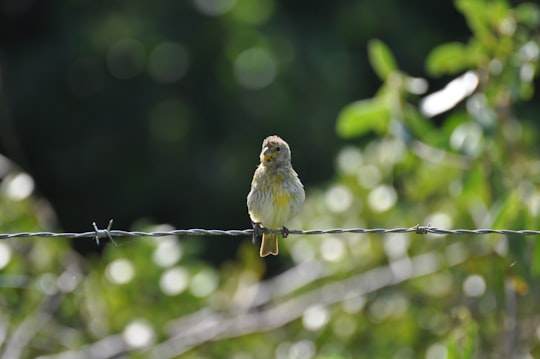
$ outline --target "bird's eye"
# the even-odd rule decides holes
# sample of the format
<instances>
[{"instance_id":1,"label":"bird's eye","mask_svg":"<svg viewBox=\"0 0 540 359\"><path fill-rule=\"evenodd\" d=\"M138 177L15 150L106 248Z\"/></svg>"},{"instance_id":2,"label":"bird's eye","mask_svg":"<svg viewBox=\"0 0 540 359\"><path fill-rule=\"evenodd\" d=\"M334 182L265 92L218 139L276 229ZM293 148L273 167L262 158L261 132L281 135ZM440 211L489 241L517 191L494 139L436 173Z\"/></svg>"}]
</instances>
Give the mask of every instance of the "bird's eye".
<instances>
[{"instance_id":1,"label":"bird's eye","mask_svg":"<svg viewBox=\"0 0 540 359\"><path fill-rule=\"evenodd\" d=\"M276 151L279 152L281 148L280 147L276 147Z\"/></svg>"}]
</instances>

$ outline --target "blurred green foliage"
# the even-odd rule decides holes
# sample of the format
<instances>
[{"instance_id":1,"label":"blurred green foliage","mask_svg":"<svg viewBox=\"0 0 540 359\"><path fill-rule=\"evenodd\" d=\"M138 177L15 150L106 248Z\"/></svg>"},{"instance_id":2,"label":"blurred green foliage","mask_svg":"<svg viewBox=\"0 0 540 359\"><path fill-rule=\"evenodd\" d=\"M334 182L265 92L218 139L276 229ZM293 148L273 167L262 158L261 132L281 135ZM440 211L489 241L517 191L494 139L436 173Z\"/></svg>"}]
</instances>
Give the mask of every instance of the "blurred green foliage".
<instances>
[{"instance_id":1,"label":"blurred green foliage","mask_svg":"<svg viewBox=\"0 0 540 359\"><path fill-rule=\"evenodd\" d=\"M334 2L314 1L306 12L306 4L275 0L196 0L173 2L126 1L91 3L77 1L43 2L5 0L0 3L0 72L0 152L15 161L36 179L37 192L49 199L63 228L74 231L89 227L89 220L104 224L113 217L117 226L126 228L141 218L182 227L242 227L249 225L244 203L262 139L276 133L292 143L294 164L307 185L327 182L333 178L333 161L343 142L334 132L335 115L346 103L371 94L379 82L368 65L366 43L376 35L387 41L408 69L425 73L421 63L430 48L440 42L463 37L469 32L451 2L439 4L423 0L414 5L392 0L365 3L358 1ZM219 251L208 245L205 252L209 258L232 258L237 248L232 245ZM91 244L79 251L93 250ZM409 49L413 37L415 50Z\"/></svg>"},{"instance_id":2,"label":"blurred green foliage","mask_svg":"<svg viewBox=\"0 0 540 359\"><path fill-rule=\"evenodd\" d=\"M437 358L536 357L540 351L539 281L540 251L536 238L523 236L461 235L354 235L292 236L282 241L280 257L262 260L248 239L159 238L118 240L120 246L107 245L101 256L80 256L63 239L12 239L0 242L0 342L3 355L9 358L81 358L96 357L171 358ZM289 227L311 229L341 227L411 227L418 223L444 228L538 229L540 207L537 106L532 102L540 55L540 7L532 2L514 5L502 0L456 0L456 5L472 32L468 41L439 44L425 55L426 76L443 76L444 89L428 91L428 84L437 79L411 75L400 67L401 56L382 40L369 40L367 58L382 84L372 97L343 103L335 125L337 135L346 140L335 156L335 176L324 185L310 186L303 212ZM290 77L292 82L301 81L304 71L291 58L291 40L277 29L273 36L263 36L257 27L268 23L277 10L276 2L195 1L201 12L220 20L198 35L205 41L215 31L231 32L227 42L216 45L228 55L231 67L207 67L209 52L202 62L188 57L182 45L153 38L145 17L127 17L125 12L112 13L107 19L96 18L78 29L90 33L96 51L107 52L108 70L122 79L141 71L141 40L120 40L109 50L111 32L160 44L152 55L157 63L149 72L159 81L185 75L185 65L213 68L217 77L197 78L212 92L215 80L232 86L231 76L245 88L246 112L258 122L257 131L241 122L228 122L227 134L246 130L250 134L275 128L266 121L281 121L284 129L295 113L274 105L287 103L287 94L301 89L271 83L274 76ZM195 145L198 131L225 131L226 124L193 121L207 109L187 94L155 102L147 134L160 138L150 156L175 150L187 159L192 153L181 150ZM37 231L55 226L52 210L42 201L30 196L28 177L0 160L0 232ZM239 178L231 154L241 146L219 141L219 136L210 134L214 143L208 151L221 156L199 154L205 168L199 168L201 178L220 173L224 188ZM236 245L235 253L216 268L201 258L205 241L221 252ZM302 119L298 137L318 137L312 143L325 142L324 127L310 128L310 119ZM91 60L79 66L98 71L85 79L91 91L93 81L117 81L93 77L102 70ZM171 229L143 218L133 228L150 231ZM316 47L312 66L322 69L331 61ZM304 103L325 113L344 97L342 92L327 104ZM122 182L132 190L141 189L136 169ZM158 176L179 159L171 154L168 162L156 164ZM356 81L326 74L331 91L341 81ZM249 158L256 156L259 140L249 140ZM293 154L307 153L307 139L297 148L292 140ZM197 218L212 228L214 211ZM356 22L342 22L343 32L351 36ZM225 112L229 97L214 104ZM357 13L349 9L341 14L344 19ZM160 26L170 26L168 14ZM159 8L144 8L144 12L157 12ZM170 62L169 56L177 56L179 63ZM218 201L231 201L225 193ZM272 267L276 276L266 278ZM156 100L164 93L156 88ZM317 151L313 161L322 162ZM238 132L237 142L246 138ZM318 91L308 86L301 91ZM284 115L275 117L265 110Z\"/></svg>"}]
</instances>

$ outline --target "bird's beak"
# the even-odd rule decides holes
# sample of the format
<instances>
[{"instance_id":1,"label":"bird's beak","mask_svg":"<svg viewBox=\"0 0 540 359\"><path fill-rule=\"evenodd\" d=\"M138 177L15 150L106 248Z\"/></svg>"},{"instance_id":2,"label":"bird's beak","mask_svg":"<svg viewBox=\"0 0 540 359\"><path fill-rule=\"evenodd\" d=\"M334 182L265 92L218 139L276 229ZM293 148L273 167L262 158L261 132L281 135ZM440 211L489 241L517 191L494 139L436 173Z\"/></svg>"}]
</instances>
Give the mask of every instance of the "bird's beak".
<instances>
[{"instance_id":1,"label":"bird's beak","mask_svg":"<svg viewBox=\"0 0 540 359\"><path fill-rule=\"evenodd\" d=\"M271 152L268 146L267 146L265 147L264 147L261 154L264 159L266 160L270 160L271 158Z\"/></svg>"}]
</instances>

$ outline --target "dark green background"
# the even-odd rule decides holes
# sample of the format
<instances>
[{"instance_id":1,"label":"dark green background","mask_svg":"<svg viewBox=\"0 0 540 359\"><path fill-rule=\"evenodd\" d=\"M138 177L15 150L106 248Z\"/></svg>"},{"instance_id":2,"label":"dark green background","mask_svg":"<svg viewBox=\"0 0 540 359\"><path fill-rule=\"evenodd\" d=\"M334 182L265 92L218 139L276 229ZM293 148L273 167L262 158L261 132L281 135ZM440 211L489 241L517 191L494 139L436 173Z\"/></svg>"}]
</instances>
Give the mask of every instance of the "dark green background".
<instances>
[{"instance_id":1,"label":"dark green background","mask_svg":"<svg viewBox=\"0 0 540 359\"><path fill-rule=\"evenodd\" d=\"M257 24L244 23L231 15L212 17L202 14L189 1L163 2L131 1L96 2L74 1L27 2L29 8L4 0L0 20L0 66L2 73L2 116L0 120L0 150L34 176L41 194L51 201L58 214L62 228L69 230L86 230L93 219L104 224L113 217L117 228L127 227L140 217L170 223L178 227L243 228L250 226L244 205L262 139L269 134L279 134L292 144L294 164L307 188L333 178L335 153L343 144L334 131L336 115L343 106L358 98L370 96L380 84L367 63L366 43L373 37L381 38L395 51L403 69L417 76L424 76L423 59L431 48L442 42L467 39L468 32L463 19L450 2L354 1L268 1L260 2L271 7L267 21ZM184 45L189 54L190 64L186 75L177 82L163 85L152 80L145 68L131 79L117 79L107 70L107 50L124 37L142 42L147 56L161 40L175 41ZM276 46L278 70L275 80L267 87L255 90L245 89L234 79L233 62L228 49L234 40L247 47L263 43L280 43L290 54ZM184 132L167 143L152 136L149 129L150 113L158 102L170 99L178 100L184 107ZM69 82L74 80L82 91L74 94ZM108 27L112 19L124 25Z\"/></svg>"}]
</instances>

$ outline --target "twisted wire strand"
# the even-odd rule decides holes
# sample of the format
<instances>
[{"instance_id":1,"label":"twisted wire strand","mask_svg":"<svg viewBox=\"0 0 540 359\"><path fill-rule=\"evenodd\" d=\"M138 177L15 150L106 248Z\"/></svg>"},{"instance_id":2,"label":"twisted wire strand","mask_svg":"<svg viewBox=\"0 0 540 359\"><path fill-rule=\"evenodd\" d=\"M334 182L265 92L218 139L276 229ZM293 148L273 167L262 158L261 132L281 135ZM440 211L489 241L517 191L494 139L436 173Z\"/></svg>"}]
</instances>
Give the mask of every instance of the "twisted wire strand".
<instances>
[{"instance_id":1,"label":"twisted wire strand","mask_svg":"<svg viewBox=\"0 0 540 359\"><path fill-rule=\"evenodd\" d=\"M122 237L152 237L175 236L253 236L254 229L234 230L206 229L193 228L195 229L179 229L168 231L162 231L150 232L118 230L111 229L113 220L111 220L106 229L99 229L95 222L92 223L94 230L80 233L74 232L38 232L0 233L0 239L22 238L35 237L60 237L73 239L84 238L94 238L99 245L100 239L108 239L115 244L113 238ZM485 235L489 234L512 235L518 235L527 236L540 235L540 230L484 229L442 229L429 225L425 226L417 225L416 226L407 228L339 228L327 229L299 230L293 229L287 230L287 234L305 235L344 234L348 233L379 234L404 233L452 235ZM256 233L284 233L284 229L270 229L262 228Z\"/></svg>"}]
</instances>

